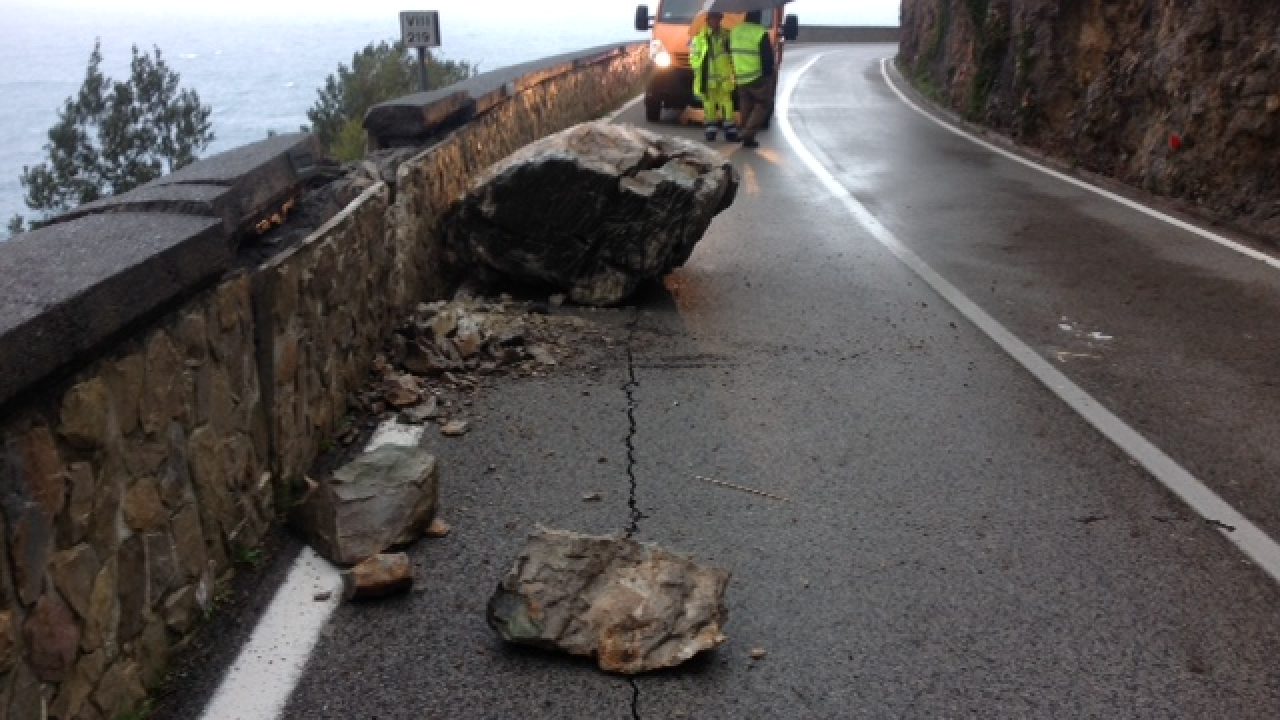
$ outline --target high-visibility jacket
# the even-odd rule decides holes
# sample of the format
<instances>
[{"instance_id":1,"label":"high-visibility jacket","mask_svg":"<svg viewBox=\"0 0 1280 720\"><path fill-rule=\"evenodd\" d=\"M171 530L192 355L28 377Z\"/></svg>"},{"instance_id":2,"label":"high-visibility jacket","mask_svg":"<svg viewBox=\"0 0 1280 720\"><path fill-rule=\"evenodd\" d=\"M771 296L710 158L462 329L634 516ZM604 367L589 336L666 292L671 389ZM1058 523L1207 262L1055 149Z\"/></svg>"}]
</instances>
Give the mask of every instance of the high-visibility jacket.
<instances>
[{"instance_id":1,"label":"high-visibility jacket","mask_svg":"<svg viewBox=\"0 0 1280 720\"><path fill-rule=\"evenodd\" d=\"M703 96L709 87L733 86L733 62L729 52L729 38L726 31L713 32L708 26L693 39L690 56L690 64L694 71L694 83L693 90L695 95Z\"/></svg>"},{"instance_id":2,"label":"high-visibility jacket","mask_svg":"<svg viewBox=\"0 0 1280 720\"><path fill-rule=\"evenodd\" d=\"M762 56L762 44L766 44L767 30L757 23L744 22L731 29L729 41L734 73L738 85L746 85L763 77L765 70L765 62Z\"/></svg>"}]
</instances>

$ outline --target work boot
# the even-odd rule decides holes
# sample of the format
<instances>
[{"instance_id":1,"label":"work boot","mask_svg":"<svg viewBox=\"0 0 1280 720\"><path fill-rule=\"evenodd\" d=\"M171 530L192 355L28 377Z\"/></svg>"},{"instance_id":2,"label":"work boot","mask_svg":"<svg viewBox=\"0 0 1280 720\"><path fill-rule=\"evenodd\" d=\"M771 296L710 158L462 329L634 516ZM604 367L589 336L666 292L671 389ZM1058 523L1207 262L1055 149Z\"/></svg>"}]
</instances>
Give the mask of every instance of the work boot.
<instances>
[{"instance_id":1,"label":"work boot","mask_svg":"<svg viewBox=\"0 0 1280 720\"><path fill-rule=\"evenodd\" d=\"M705 137L706 141L711 142L715 141L717 138L717 127L712 125L705 126Z\"/></svg>"},{"instance_id":2,"label":"work boot","mask_svg":"<svg viewBox=\"0 0 1280 720\"><path fill-rule=\"evenodd\" d=\"M738 128L734 125L730 124L725 127L725 138L727 142L735 143L740 141Z\"/></svg>"}]
</instances>

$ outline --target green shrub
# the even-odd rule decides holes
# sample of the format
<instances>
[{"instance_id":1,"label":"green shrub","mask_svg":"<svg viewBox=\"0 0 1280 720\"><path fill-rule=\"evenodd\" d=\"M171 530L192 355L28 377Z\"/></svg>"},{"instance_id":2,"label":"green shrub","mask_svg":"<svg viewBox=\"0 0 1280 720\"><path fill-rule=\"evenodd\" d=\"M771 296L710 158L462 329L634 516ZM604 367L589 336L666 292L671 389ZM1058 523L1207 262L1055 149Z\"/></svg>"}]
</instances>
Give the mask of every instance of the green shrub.
<instances>
[{"instance_id":1,"label":"green shrub","mask_svg":"<svg viewBox=\"0 0 1280 720\"><path fill-rule=\"evenodd\" d=\"M419 89L417 59L402 44L385 42L372 43L353 55L351 65L339 64L337 72L328 76L324 86L317 90L318 99L307 114L312 124L311 130L331 153L341 158L340 152L349 155L344 159L356 159L363 156L363 138L359 155L350 156L354 144L351 138L353 122L359 130L368 110L376 104L415 92ZM429 89L447 86L474 75L477 69L468 62L437 60L428 53L426 63Z\"/></svg>"}]
</instances>

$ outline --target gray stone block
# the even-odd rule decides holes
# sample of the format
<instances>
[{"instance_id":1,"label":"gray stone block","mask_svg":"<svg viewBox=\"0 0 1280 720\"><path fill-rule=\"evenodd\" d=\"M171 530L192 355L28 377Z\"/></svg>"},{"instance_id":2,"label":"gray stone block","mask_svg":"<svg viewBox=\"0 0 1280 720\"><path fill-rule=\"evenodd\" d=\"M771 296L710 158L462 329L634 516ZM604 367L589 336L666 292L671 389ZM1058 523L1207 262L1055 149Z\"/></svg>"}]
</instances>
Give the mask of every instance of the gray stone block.
<instances>
[{"instance_id":1,"label":"gray stone block","mask_svg":"<svg viewBox=\"0 0 1280 720\"><path fill-rule=\"evenodd\" d=\"M168 214L117 213L85 217L41 228L0 245L0 381L0 405L50 373L72 364L74 360L136 321L181 296L197 290L229 269L232 259L221 221L213 218Z\"/></svg>"},{"instance_id":2,"label":"gray stone block","mask_svg":"<svg viewBox=\"0 0 1280 720\"><path fill-rule=\"evenodd\" d=\"M624 45L606 45L496 69L434 91L409 95L374 106L364 118L364 127L372 137L376 147L383 148L423 142L462 121L484 113L507 98L538 84L585 66L603 61L626 51Z\"/></svg>"},{"instance_id":3,"label":"gray stone block","mask_svg":"<svg viewBox=\"0 0 1280 720\"><path fill-rule=\"evenodd\" d=\"M474 104L468 93L456 90L456 85L446 89L423 93L417 93L376 105L369 110L362 125L374 139L374 144L379 148L392 147L424 140L442 127L462 122L472 116Z\"/></svg>"},{"instance_id":4,"label":"gray stone block","mask_svg":"<svg viewBox=\"0 0 1280 720\"><path fill-rule=\"evenodd\" d=\"M146 213L168 213L220 218L230 230L238 224L238 218L231 206L232 189L226 186L216 185L171 185L154 182L116 196L112 196L80 206L57 217L53 223L64 223L87 216L123 212Z\"/></svg>"},{"instance_id":5,"label":"gray stone block","mask_svg":"<svg viewBox=\"0 0 1280 720\"><path fill-rule=\"evenodd\" d=\"M295 133L272 137L206 158L129 192L84 205L58 217L54 222L63 223L93 215L124 212L158 212L218 218L224 225L227 238L235 243L260 220L279 210L281 204L296 194L314 173L323 151L313 134Z\"/></svg>"}]
</instances>

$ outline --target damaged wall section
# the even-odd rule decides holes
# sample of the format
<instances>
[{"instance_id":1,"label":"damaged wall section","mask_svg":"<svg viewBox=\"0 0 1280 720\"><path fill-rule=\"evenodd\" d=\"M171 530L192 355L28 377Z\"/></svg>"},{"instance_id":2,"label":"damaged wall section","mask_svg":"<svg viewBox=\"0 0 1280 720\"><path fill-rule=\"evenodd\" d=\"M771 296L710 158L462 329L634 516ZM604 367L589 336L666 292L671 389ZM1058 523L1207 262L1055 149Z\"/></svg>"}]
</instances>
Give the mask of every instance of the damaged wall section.
<instances>
[{"instance_id":1,"label":"damaged wall section","mask_svg":"<svg viewBox=\"0 0 1280 720\"><path fill-rule=\"evenodd\" d=\"M596 49L490 73L448 90L452 111L431 108L440 98L411 96L398 105L417 118L412 137L372 138L374 147L419 147L387 170L388 181L372 180L325 224L261 263L246 263L239 233L308 185L311 136L290 136L240 148L190 166L200 182L141 188L139 192L0 246L0 369L14 369L0 378L0 717L115 717L135 710L163 677L167 656L184 643L240 557L257 547L341 418L377 350L409 307L446 294L441 219L478 172L525 144L579 122L598 117L641 91L648 66L644 45Z\"/></svg>"}]
</instances>

